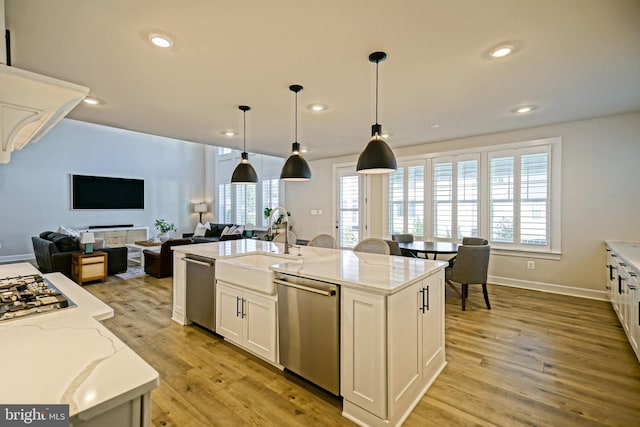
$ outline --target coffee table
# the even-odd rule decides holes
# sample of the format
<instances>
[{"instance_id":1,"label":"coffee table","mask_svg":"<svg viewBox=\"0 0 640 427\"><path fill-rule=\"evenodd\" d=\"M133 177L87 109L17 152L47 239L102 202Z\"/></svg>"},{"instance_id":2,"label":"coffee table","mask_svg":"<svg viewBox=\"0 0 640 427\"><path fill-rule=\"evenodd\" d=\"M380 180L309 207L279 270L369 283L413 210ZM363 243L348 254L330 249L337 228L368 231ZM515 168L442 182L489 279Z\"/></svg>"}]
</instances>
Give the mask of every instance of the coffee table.
<instances>
[{"instance_id":1,"label":"coffee table","mask_svg":"<svg viewBox=\"0 0 640 427\"><path fill-rule=\"evenodd\" d=\"M161 248L162 242L137 241L134 243L130 243L125 245L128 249L128 259L132 261L138 263L144 270L144 256L143 251L147 250L155 252L160 252ZM134 255L133 257L130 255Z\"/></svg>"}]
</instances>

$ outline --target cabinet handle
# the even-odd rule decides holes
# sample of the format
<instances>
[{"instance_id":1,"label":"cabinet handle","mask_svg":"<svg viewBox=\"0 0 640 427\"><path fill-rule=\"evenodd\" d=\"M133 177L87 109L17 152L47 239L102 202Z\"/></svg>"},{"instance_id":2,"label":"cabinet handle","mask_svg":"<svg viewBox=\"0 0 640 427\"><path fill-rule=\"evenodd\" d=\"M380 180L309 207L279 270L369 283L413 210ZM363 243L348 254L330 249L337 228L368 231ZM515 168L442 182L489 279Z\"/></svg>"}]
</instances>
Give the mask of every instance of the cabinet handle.
<instances>
[{"instance_id":1,"label":"cabinet handle","mask_svg":"<svg viewBox=\"0 0 640 427\"><path fill-rule=\"evenodd\" d=\"M427 286L426 289L426 296L427 294L426 303L426 311L429 311L430 297L429 286ZM424 297L424 292L423 295Z\"/></svg>"},{"instance_id":2,"label":"cabinet handle","mask_svg":"<svg viewBox=\"0 0 640 427\"><path fill-rule=\"evenodd\" d=\"M239 301L240 299L237 295L236 298L236 317L239 317L240 315Z\"/></svg>"},{"instance_id":3,"label":"cabinet handle","mask_svg":"<svg viewBox=\"0 0 640 427\"><path fill-rule=\"evenodd\" d=\"M242 318L245 318L246 317L245 306L246 299L242 298Z\"/></svg>"},{"instance_id":4,"label":"cabinet handle","mask_svg":"<svg viewBox=\"0 0 640 427\"><path fill-rule=\"evenodd\" d=\"M424 310L424 292L424 288L421 288L419 292L421 295L421 304L419 309L422 313L426 312Z\"/></svg>"},{"instance_id":5,"label":"cabinet handle","mask_svg":"<svg viewBox=\"0 0 640 427\"><path fill-rule=\"evenodd\" d=\"M622 294L622 278L619 274L618 276L618 293L621 294Z\"/></svg>"},{"instance_id":6,"label":"cabinet handle","mask_svg":"<svg viewBox=\"0 0 640 427\"><path fill-rule=\"evenodd\" d=\"M625 267L627 264L623 262L620 262L619 265Z\"/></svg>"},{"instance_id":7,"label":"cabinet handle","mask_svg":"<svg viewBox=\"0 0 640 427\"><path fill-rule=\"evenodd\" d=\"M609 265L608 268L609 266L609 277L611 281L614 280L613 273L613 269L614 269L613 265Z\"/></svg>"}]
</instances>

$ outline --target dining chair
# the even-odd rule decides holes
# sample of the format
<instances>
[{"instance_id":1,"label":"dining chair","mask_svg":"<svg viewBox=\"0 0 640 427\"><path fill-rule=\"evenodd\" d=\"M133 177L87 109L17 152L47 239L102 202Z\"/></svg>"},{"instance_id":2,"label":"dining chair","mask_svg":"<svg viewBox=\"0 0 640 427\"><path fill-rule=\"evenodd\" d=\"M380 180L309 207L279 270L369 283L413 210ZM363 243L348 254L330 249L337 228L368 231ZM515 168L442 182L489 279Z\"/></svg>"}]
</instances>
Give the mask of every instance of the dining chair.
<instances>
[{"instance_id":1,"label":"dining chair","mask_svg":"<svg viewBox=\"0 0 640 427\"><path fill-rule=\"evenodd\" d=\"M311 239L306 246L322 247L327 248L335 248L335 238L328 234L319 234Z\"/></svg>"},{"instance_id":2,"label":"dining chair","mask_svg":"<svg viewBox=\"0 0 640 427\"><path fill-rule=\"evenodd\" d=\"M363 252L390 255L390 250L389 246L385 240L377 238L368 238L358 242L354 249L355 252Z\"/></svg>"},{"instance_id":3,"label":"dining chair","mask_svg":"<svg viewBox=\"0 0 640 427\"><path fill-rule=\"evenodd\" d=\"M297 238L296 234L292 231L287 231L289 244L293 245L296 244ZM273 242L280 243L284 243L285 241L285 235L284 233L280 233L274 237Z\"/></svg>"},{"instance_id":4,"label":"dining chair","mask_svg":"<svg viewBox=\"0 0 640 427\"><path fill-rule=\"evenodd\" d=\"M385 240L385 241L389 247L390 253L390 255L403 256L403 253L397 241L393 240Z\"/></svg>"},{"instance_id":5,"label":"dining chair","mask_svg":"<svg viewBox=\"0 0 640 427\"><path fill-rule=\"evenodd\" d=\"M487 289L487 283L488 267L490 252L490 246L486 245L463 245L458 248L456 260L452 267L446 270L446 279L448 284L456 289L452 282L460 283L462 288L460 294L462 302L462 310L466 311L466 306L465 302L468 297L468 288L469 284L481 284L487 309L491 309Z\"/></svg>"},{"instance_id":6,"label":"dining chair","mask_svg":"<svg viewBox=\"0 0 640 427\"><path fill-rule=\"evenodd\" d=\"M463 237L462 244L463 245L487 245L488 243L487 239L478 237Z\"/></svg>"},{"instance_id":7,"label":"dining chair","mask_svg":"<svg viewBox=\"0 0 640 427\"><path fill-rule=\"evenodd\" d=\"M410 243L414 241L414 237L413 234L392 234L392 240L393 240L399 243ZM410 257L418 258L419 256L415 253L406 249L400 249L403 256ZM426 258L426 256L422 256L421 258Z\"/></svg>"},{"instance_id":8,"label":"dining chair","mask_svg":"<svg viewBox=\"0 0 640 427\"><path fill-rule=\"evenodd\" d=\"M413 234L392 234L392 240L396 241L399 243L410 243L414 241L414 237Z\"/></svg>"}]
</instances>

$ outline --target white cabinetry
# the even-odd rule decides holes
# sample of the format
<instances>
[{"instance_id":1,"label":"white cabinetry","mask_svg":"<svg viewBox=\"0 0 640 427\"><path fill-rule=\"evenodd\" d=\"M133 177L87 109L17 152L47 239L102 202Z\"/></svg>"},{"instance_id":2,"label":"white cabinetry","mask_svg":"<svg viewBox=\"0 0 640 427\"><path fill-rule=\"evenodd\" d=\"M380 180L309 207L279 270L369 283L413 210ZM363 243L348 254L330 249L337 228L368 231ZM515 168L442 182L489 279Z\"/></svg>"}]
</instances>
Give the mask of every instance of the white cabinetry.
<instances>
[{"instance_id":1,"label":"white cabinetry","mask_svg":"<svg viewBox=\"0 0 640 427\"><path fill-rule=\"evenodd\" d=\"M275 296L261 295L242 288L219 281L217 281L216 310L216 332L223 336L228 340L261 357L270 362L277 363L277 349L276 344L277 340L276 321L277 317Z\"/></svg>"},{"instance_id":2,"label":"white cabinetry","mask_svg":"<svg viewBox=\"0 0 640 427\"><path fill-rule=\"evenodd\" d=\"M445 365L443 309L444 305L444 273L440 270L434 274L390 296L379 295L347 288L342 289L342 312L343 316L342 345L343 350L341 387L343 398L343 415L350 419L364 421L370 425L396 425L401 424Z\"/></svg>"},{"instance_id":3,"label":"white cabinetry","mask_svg":"<svg viewBox=\"0 0 640 427\"><path fill-rule=\"evenodd\" d=\"M607 248L607 292L611 303L626 334L631 346L640 361L640 266L636 261L640 252L640 243L610 242Z\"/></svg>"},{"instance_id":4,"label":"white cabinetry","mask_svg":"<svg viewBox=\"0 0 640 427\"><path fill-rule=\"evenodd\" d=\"M126 244L149 239L148 238L148 227L120 227L97 229L78 230L81 232L93 232L95 237L104 240L107 247L114 247L123 246Z\"/></svg>"}]
</instances>

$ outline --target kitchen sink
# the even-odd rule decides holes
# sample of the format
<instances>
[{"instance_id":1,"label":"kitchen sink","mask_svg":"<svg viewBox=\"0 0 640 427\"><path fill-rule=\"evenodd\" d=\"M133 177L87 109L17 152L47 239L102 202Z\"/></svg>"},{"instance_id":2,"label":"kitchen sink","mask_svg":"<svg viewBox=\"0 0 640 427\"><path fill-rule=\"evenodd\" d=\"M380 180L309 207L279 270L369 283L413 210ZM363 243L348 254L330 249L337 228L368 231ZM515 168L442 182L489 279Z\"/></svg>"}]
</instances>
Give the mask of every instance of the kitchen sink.
<instances>
[{"instance_id":1,"label":"kitchen sink","mask_svg":"<svg viewBox=\"0 0 640 427\"><path fill-rule=\"evenodd\" d=\"M216 261L216 267L215 275L217 280L240 286L254 291L272 295L276 294L276 287L273 282L274 274L269 268L271 265L293 262L302 262L302 259L287 258L287 257L261 253L253 253L234 257L220 259Z\"/></svg>"}]
</instances>

